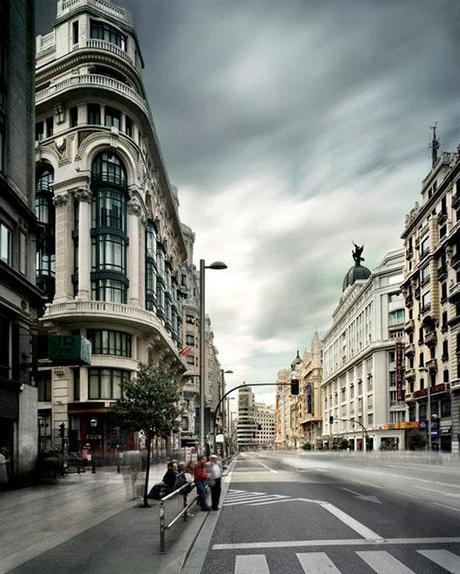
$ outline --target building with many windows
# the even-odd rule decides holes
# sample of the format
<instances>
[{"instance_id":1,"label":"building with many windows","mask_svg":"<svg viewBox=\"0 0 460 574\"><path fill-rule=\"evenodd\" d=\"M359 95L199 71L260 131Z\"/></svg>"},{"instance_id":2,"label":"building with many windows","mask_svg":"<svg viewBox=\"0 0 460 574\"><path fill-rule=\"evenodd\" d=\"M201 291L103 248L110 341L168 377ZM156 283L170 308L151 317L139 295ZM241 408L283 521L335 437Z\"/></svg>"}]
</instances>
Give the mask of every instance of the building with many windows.
<instances>
[{"instance_id":1,"label":"building with many windows","mask_svg":"<svg viewBox=\"0 0 460 574\"><path fill-rule=\"evenodd\" d=\"M33 131L34 117L33 95L34 85L33 61L34 49L34 8L32 0L0 0L0 450L8 461L8 482L19 482L28 478L34 468L37 456L37 392L33 367L36 361L37 317L44 302L35 280L36 220L33 209L34 155Z\"/></svg>"},{"instance_id":2,"label":"building with many windows","mask_svg":"<svg viewBox=\"0 0 460 574\"><path fill-rule=\"evenodd\" d=\"M266 448L274 446L275 438L275 412L272 406L262 403L255 402L255 413L254 413L256 429L255 440L256 447L261 447Z\"/></svg>"},{"instance_id":3,"label":"building with many windows","mask_svg":"<svg viewBox=\"0 0 460 574\"><path fill-rule=\"evenodd\" d=\"M44 232L37 258L37 280L47 294L48 302L42 321L43 333L87 338L91 342L92 354L90 365L51 366L45 359L40 363L39 406L43 429L41 440L43 445L54 445L63 423L69 450L76 450L87 442L100 457L110 455L114 432L106 415L112 401L120 396L124 382L134 376L140 363L152 363L181 372L187 368L179 353L182 343L182 269L187 253L178 212L178 194L169 181L142 81L142 53L127 9L106 0L58 0L56 17L52 32L36 39L36 213Z\"/></svg>"},{"instance_id":4,"label":"building with many windows","mask_svg":"<svg viewBox=\"0 0 460 574\"><path fill-rule=\"evenodd\" d=\"M290 385L293 374L296 376L296 369L301 362L299 353L291 365L291 369L280 369L277 374L277 381L275 403L275 448L280 449L284 449L297 448L300 444L300 437L298 433L298 396L291 395L291 389Z\"/></svg>"},{"instance_id":5,"label":"building with many windows","mask_svg":"<svg viewBox=\"0 0 460 574\"><path fill-rule=\"evenodd\" d=\"M432 449L459 452L460 422L460 244L460 152L436 154L438 143L434 137L433 146L434 153L432 168L422 183L421 200L407 216L403 235L405 251L404 279L402 287L405 298L406 313L405 332L405 357L406 401L408 408L409 420L417 424L428 438L428 429L431 421Z\"/></svg>"},{"instance_id":6,"label":"building with many windows","mask_svg":"<svg viewBox=\"0 0 460 574\"><path fill-rule=\"evenodd\" d=\"M402 384L401 363L397 364L397 352L400 358L404 323L404 302L399 286L402 280L403 260L403 250L390 251L384 258L381 264L372 272L361 265L362 247L357 247L353 254L356 263L345 276L342 295L333 316L333 324L323 340L323 378L322 385L323 415L323 442L325 446L349 447L353 450L370 449L405 449L406 429L412 425L406 422L406 408Z\"/></svg>"},{"instance_id":7,"label":"building with many windows","mask_svg":"<svg viewBox=\"0 0 460 574\"><path fill-rule=\"evenodd\" d=\"M256 435L257 427L255 417L255 403L254 394L250 386L246 386L238 389L238 410L237 433L237 442L239 450L246 450L254 447L256 443Z\"/></svg>"},{"instance_id":8,"label":"building with many windows","mask_svg":"<svg viewBox=\"0 0 460 574\"><path fill-rule=\"evenodd\" d=\"M310 350L305 350L299 370L299 396L297 401L298 407L298 435L301 439L303 445L309 445L313 449L321 447L322 436L322 405L321 394L322 372L322 345L318 333L315 333L312 340Z\"/></svg>"}]
</instances>

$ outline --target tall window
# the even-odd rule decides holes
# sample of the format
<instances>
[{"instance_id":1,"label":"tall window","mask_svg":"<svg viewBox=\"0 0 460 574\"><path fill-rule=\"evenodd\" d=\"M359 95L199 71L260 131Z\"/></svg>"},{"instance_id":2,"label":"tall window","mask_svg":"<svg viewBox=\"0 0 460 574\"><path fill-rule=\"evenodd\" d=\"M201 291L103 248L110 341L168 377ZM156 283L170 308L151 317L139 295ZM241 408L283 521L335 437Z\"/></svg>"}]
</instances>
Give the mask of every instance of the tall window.
<instances>
[{"instance_id":1,"label":"tall window","mask_svg":"<svg viewBox=\"0 0 460 574\"><path fill-rule=\"evenodd\" d=\"M37 387L38 389L38 401L43 402L50 402L52 397L51 394L51 370L38 371Z\"/></svg>"},{"instance_id":2,"label":"tall window","mask_svg":"<svg viewBox=\"0 0 460 574\"><path fill-rule=\"evenodd\" d=\"M157 236L155 226L153 221L149 220L147 224L146 233L146 251L145 255L146 259L146 300L145 304L147 310L156 312L157 280L157 270L156 266L157 248Z\"/></svg>"},{"instance_id":3,"label":"tall window","mask_svg":"<svg viewBox=\"0 0 460 574\"><path fill-rule=\"evenodd\" d=\"M0 222L0 259L11 266L12 260L12 235L11 231L7 226Z\"/></svg>"},{"instance_id":4,"label":"tall window","mask_svg":"<svg viewBox=\"0 0 460 574\"><path fill-rule=\"evenodd\" d=\"M99 104L88 104L88 106L87 110L88 114L87 123L91 125L100 125L101 123L101 108Z\"/></svg>"},{"instance_id":5,"label":"tall window","mask_svg":"<svg viewBox=\"0 0 460 574\"><path fill-rule=\"evenodd\" d=\"M110 107L106 105L105 110L105 126L110 127L114 127L120 130L121 124L121 115L120 111Z\"/></svg>"},{"instance_id":6,"label":"tall window","mask_svg":"<svg viewBox=\"0 0 460 574\"><path fill-rule=\"evenodd\" d=\"M114 355L118 356L131 357L131 341L132 339L130 334L118 331L104 330L87 330L87 337L92 346L92 352L96 354Z\"/></svg>"},{"instance_id":7,"label":"tall window","mask_svg":"<svg viewBox=\"0 0 460 574\"><path fill-rule=\"evenodd\" d=\"M89 399L116 399L120 398L122 394L123 384L129 381L130 377L130 371L118 369L104 368L89 368Z\"/></svg>"},{"instance_id":8,"label":"tall window","mask_svg":"<svg viewBox=\"0 0 460 574\"><path fill-rule=\"evenodd\" d=\"M36 268L37 276L37 284L47 295L50 300L53 298L55 290L55 208L52 201L52 186L54 179L54 172L50 165L44 165L37 171L35 197L35 210L37 218L42 227L42 231L38 243Z\"/></svg>"},{"instance_id":9,"label":"tall window","mask_svg":"<svg viewBox=\"0 0 460 574\"><path fill-rule=\"evenodd\" d=\"M164 322L165 314L165 278L165 254L162 243L157 243L157 312L158 316L162 322Z\"/></svg>"},{"instance_id":10,"label":"tall window","mask_svg":"<svg viewBox=\"0 0 460 574\"><path fill-rule=\"evenodd\" d=\"M126 273L126 254L127 242L126 223L127 213L126 174L124 166L118 156L106 151L99 154L93 161L92 172L93 203L92 208L92 297L97 300L126 303L128 281Z\"/></svg>"},{"instance_id":11,"label":"tall window","mask_svg":"<svg viewBox=\"0 0 460 574\"><path fill-rule=\"evenodd\" d=\"M126 51L126 36L120 31L114 27L105 22L93 20L91 20L90 31L90 35L91 39L101 39L116 45L122 49Z\"/></svg>"}]
</instances>

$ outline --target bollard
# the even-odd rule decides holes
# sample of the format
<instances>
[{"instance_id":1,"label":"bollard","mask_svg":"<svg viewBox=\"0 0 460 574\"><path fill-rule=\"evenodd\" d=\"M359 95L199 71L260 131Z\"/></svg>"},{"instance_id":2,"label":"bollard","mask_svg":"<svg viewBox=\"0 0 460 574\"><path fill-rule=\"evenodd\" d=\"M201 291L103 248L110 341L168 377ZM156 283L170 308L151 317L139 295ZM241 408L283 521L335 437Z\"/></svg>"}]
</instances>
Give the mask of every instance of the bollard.
<instances>
[{"instance_id":1,"label":"bollard","mask_svg":"<svg viewBox=\"0 0 460 574\"><path fill-rule=\"evenodd\" d=\"M160 512L159 510L160 516L160 552L164 553L165 549L165 512L164 503L160 501Z\"/></svg>"},{"instance_id":2,"label":"bollard","mask_svg":"<svg viewBox=\"0 0 460 574\"><path fill-rule=\"evenodd\" d=\"M92 457L92 473L95 474L96 472L96 463L94 457Z\"/></svg>"}]
</instances>

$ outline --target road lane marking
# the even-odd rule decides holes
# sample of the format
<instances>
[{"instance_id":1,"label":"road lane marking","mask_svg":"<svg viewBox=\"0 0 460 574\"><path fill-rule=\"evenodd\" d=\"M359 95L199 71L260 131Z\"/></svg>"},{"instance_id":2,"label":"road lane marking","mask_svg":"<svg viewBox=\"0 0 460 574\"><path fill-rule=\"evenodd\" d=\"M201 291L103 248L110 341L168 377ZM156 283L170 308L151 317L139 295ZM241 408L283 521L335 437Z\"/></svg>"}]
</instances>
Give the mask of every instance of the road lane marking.
<instances>
[{"instance_id":1,"label":"road lane marking","mask_svg":"<svg viewBox=\"0 0 460 574\"><path fill-rule=\"evenodd\" d=\"M269 574L269 570L267 560L264 554L260 555L252 555L236 556L234 574Z\"/></svg>"},{"instance_id":2,"label":"road lane marking","mask_svg":"<svg viewBox=\"0 0 460 574\"><path fill-rule=\"evenodd\" d=\"M387 552L385 551L362 551L356 553L363 560L378 574L415 574L414 571L408 568L397 559Z\"/></svg>"},{"instance_id":3,"label":"road lane marking","mask_svg":"<svg viewBox=\"0 0 460 574\"><path fill-rule=\"evenodd\" d=\"M281 541L253 542L230 543L214 544L211 550L247 550L269 548L313 547L334 546L368 546L391 545L432 544L453 544L460 543L460 537L439 537L437 538L405 538L383 539L342 539Z\"/></svg>"},{"instance_id":4,"label":"road lane marking","mask_svg":"<svg viewBox=\"0 0 460 574\"><path fill-rule=\"evenodd\" d=\"M441 503L433 502L433 504L458 512L460 512L460 508L458 508L447 505Z\"/></svg>"},{"instance_id":5,"label":"road lane marking","mask_svg":"<svg viewBox=\"0 0 460 574\"><path fill-rule=\"evenodd\" d=\"M268 470L273 473L277 473L279 472L271 468L265 464L257 460L255 460L255 462Z\"/></svg>"},{"instance_id":6,"label":"road lane marking","mask_svg":"<svg viewBox=\"0 0 460 574\"><path fill-rule=\"evenodd\" d=\"M460 574L460 557L457 555L447 550L417 550L417 552L436 564L440 566L452 574Z\"/></svg>"},{"instance_id":7,"label":"road lane marking","mask_svg":"<svg viewBox=\"0 0 460 574\"><path fill-rule=\"evenodd\" d=\"M266 505L280 503L294 502L298 500L299 499L293 498L284 498L286 499L282 499L265 502L258 502L250 504L249 505L249 506L253 506Z\"/></svg>"},{"instance_id":8,"label":"road lane marking","mask_svg":"<svg viewBox=\"0 0 460 574\"><path fill-rule=\"evenodd\" d=\"M361 523L356 520L352 517L332 504L328 502L324 502L319 505L329 512L341 521L350 528L362 536L366 539L375 540L382 540L382 537L371 530Z\"/></svg>"},{"instance_id":9,"label":"road lane marking","mask_svg":"<svg viewBox=\"0 0 460 574\"><path fill-rule=\"evenodd\" d=\"M419 499L419 497L411 494L405 493L401 491L396 491L398 494L404 496L415 499Z\"/></svg>"},{"instance_id":10,"label":"road lane marking","mask_svg":"<svg viewBox=\"0 0 460 574\"><path fill-rule=\"evenodd\" d=\"M351 489L345 488L347 487L342 487L342 489L353 494L358 499L362 500L379 504L383 504L382 503L378 498L373 495L365 495Z\"/></svg>"},{"instance_id":11,"label":"road lane marking","mask_svg":"<svg viewBox=\"0 0 460 574\"><path fill-rule=\"evenodd\" d=\"M296 554L297 558L299 561L305 574L340 574L340 572L325 552L312 552L310 553L300 553Z\"/></svg>"},{"instance_id":12,"label":"road lane marking","mask_svg":"<svg viewBox=\"0 0 460 574\"><path fill-rule=\"evenodd\" d=\"M452 493L426 487L419 486L417 485L413 485L413 487L419 489L438 493L448 497L451 497L460 498L460 494Z\"/></svg>"},{"instance_id":13,"label":"road lane marking","mask_svg":"<svg viewBox=\"0 0 460 574\"><path fill-rule=\"evenodd\" d=\"M274 500L283 499L289 498L289 497L281 495L266 495L268 496L258 498L253 502L260 502L264 501L266 502ZM230 503L224 502L224 506L226 507L231 506L242 505L246 504L247 505L251 505L246 499L245 501L229 502Z\"/></svg>"}]
</instances>

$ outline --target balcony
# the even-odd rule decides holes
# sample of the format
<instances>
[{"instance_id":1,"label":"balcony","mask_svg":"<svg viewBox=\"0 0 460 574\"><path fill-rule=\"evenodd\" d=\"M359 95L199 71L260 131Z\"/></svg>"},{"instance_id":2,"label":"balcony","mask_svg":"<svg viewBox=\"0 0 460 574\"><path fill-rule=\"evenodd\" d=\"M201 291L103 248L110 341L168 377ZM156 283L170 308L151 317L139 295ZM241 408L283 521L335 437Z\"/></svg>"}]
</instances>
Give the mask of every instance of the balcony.
<instances>
[{"instance_id":1,"label":"balcony","mask_svg":"<svg viewBox=\"0 0 460 574\"><path fill-rule=\"evenodd\" d=\"M408 319L404 324L404 330L407 332L412 332L414 329L414 319Z\"/></svg>"},{"instance_id":2,"label":"balcony","mask_svg":"<svg viewBox=\"0 0 460 574\"><path fill-rule=\"evenodd\" d=\"M75 88L99 88L109 90L130 100L143 110L144 114L149 115L148 109L144 98L132 88L122 82L106 76L93 74L86 74L67 78L48 87L36 93L36 104L39 104L55 96Z\"/></svg>"},{"instance_id":3,"label":"balcony","mask_svg":"<svg viewBox=\"0 0 460 574\"><path fill-rule=\"evenodd\" d=\"M133 66L135 65L130 55L124 50L115 44L111 42L105 40L99 39L88 39L85 44L79 44L75 46L75 50L80 49L90 49L107 51L123 59Z\"/></svg>"},{"instance_id":4,"label":"balcony","mask_svg":"<svg viewBox=\"0 0 460 574\"><path fill-rule=\"evenodd\" d=\"M431 331L425 335L424 341L427 346L431 346L435 345L437 340L437 336L436 331Z\"/></svg>"},{"instance_id":5,"label":"balcony","mask_svg":"<svg viewBox=\"0 0 460 574\"><path fill-rule=\"evenodd\" d=\"M405 356L413 356L415 352L415 347L414 343L410 343L405 346L405 351L404 349Z\"/></svg>"},{"instance_id":6,"label":"balcony","mask_svg":"<svg viewBox=\"0 0 460 574\"><path fill-rule=\"evenodd\" d=\"M415 378L415 369L413 368L407 368L405 371L405 376L406 380L416 379Z\"/></svg>"},{"instance_id":7,"label":"balcony","mask_svg":"<svg viewBox=\"0 0 460 574\"><path fill-rule=\"evenodd\" d=\"M117 324L135 328L141 331L146 335L152 335L157 345L163 347L167 347L175 356L178 361L187 369L186 365L179 356L177 347L168 333L155 314L139 307L125 304L100 301L83 301L73 300L71 301L47 305L42 321L57 321L61 323L76 323L109 322L113 320Z\"/></svg>"},{"instance_id":8,"label":"balcony","mask_svg":"<svg viewBox=\"0 0 460 574\"><path fill-rule=\"evenodd\" d=\"M460 283L455 281L451 281L449 284L448 295L449 302L453 303L457 301L460 297Z\"/></svg>"},{"instance_id":9,"label":"balcony","mask_svg":"<svg viewBox=\"0 0 460 574\"><path fill-rule=\"evenodd\" d=\"M427 361L426 362L426 368L430 371L436 371L437 369L437 360L436 358L432 358Z\"/></svg>"},{"instance_id":10,"label":"balcony","mask_svg":"<svg viewBox=\"0 0 460 574\"><path fill-rule=\"evenodd\" d=\"M93 7L101 11L109 16L113 17L126 23L131 25L131 16L129 11L123 7L106 0L62 0L62 3L58 3L58 7L57 18L64 16L84 6Z\"/></svg>"}]
</instances>

